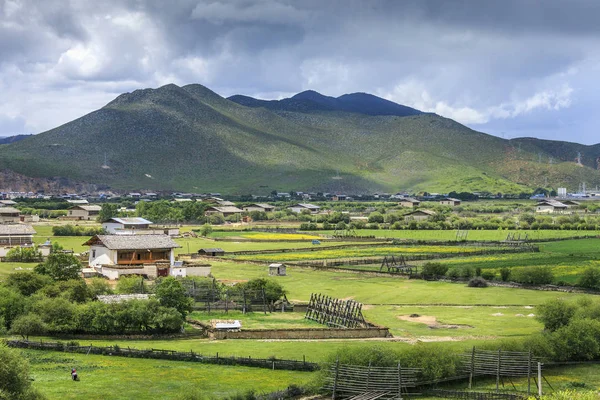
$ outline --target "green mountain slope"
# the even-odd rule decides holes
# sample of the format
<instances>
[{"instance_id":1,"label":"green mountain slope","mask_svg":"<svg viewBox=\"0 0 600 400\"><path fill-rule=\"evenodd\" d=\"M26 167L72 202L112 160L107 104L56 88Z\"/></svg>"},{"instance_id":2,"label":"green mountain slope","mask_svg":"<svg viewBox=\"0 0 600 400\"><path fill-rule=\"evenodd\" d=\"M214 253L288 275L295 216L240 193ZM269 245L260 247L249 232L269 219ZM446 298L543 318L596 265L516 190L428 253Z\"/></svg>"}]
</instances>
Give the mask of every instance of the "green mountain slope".
<instances>
[{"instance_id":1,"label":"green mountain slope","mask_svg":"<svg viewBox=\"0 0 600 400\"><path fill-rule=\"evenodd\" d=\"M443 192L453 190L520 192L526 187L572 185L584 178L589 185L599 184L599 172L588 166L579 167L573 161L561 161L557 155L555 164L539 163L539 152L546 157L559 151L544 144L522 144L519 150L516 143L474 131L448 119L432 114L420 114L402 117L394 115L367 115L336 110L309 109L301 112L245 106L223 98L201 85L167 85L157 89L139 90L121 95L101 109L54 129L0 148L0 168L32 177L64 177L74 181L106 185L116 189L140 189L197 191L218 191L226 193L265 193L275 190L327 191L356 193L377 191L420 190Z\"/></svg>"}]
</instances>

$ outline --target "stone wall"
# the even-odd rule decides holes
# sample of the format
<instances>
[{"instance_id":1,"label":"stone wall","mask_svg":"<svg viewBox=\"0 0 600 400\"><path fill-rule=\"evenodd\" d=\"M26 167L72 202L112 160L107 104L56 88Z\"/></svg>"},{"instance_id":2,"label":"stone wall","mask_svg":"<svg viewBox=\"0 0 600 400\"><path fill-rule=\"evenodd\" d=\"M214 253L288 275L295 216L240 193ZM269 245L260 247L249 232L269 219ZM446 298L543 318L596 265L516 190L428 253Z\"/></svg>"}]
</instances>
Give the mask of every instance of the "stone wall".
<instances>
[{"instance_id":1,"label":"stone wall","mask_svg":"<svg viewBox=\"0 0 600 400\"><path fill-rule=\"evenodd\" d=\"M262 329L234 331L213 331L208 334L212 339L346 339L369 338L381 338L390 337L389 328L383 327L374 327L370 328L340 329L314 328L280 329Z\"/></svg>"}]
</instances>

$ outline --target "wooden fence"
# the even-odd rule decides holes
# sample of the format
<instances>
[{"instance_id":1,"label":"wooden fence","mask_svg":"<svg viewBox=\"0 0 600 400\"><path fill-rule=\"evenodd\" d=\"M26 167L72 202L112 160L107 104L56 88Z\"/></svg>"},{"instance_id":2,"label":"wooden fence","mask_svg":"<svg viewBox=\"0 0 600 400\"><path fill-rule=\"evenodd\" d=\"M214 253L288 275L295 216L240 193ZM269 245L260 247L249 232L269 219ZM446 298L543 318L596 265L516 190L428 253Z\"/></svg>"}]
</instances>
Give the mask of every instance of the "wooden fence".
<instances>
[{"instance_id":1,"label":"wooden fence","mask_svg":"<svg viewBox=\"0 0 600 400\"><path fill-rule=\"evenodd\" d=\"M341 365L339 361L330 367L330 372L327 377L324 389L332 393L332 399L337 399L351 396L355 396L371 392L375 392L379 394L377 398L388 399L402 399L402 394L407 393L408 389L416 387L418 377L421 373L422 369L406 368L402 368L400 364L395 367L381 367L363 366Z\"/></svg>"},{"instance_id":2,"label":"wooden fence","mask_svg":"<svg viewBox=\"0 0 600 400\"><path fill-rule=\"evenodd\" d=\"M237 357L233 356L225 357L220 356L217 352L215 356L207 356L196 353L192 351L188 352L181 352L169 350L153 349L136 349L127 347L113 346L100 347L91 345L87 346L70 345L65 343L57 342L37 342L18 340L6 340L5 342L9 347L29 349L55 351L75 353L104 355L137 358L195 362L208 364L229 365L264 368L268 369L277 370L312 371L319 369L319 365L316 363L294 360L277 359L275 358L263 359L247 357Z\"/></svg>"},{"instance_id":3,"label":"wooden fence","mask_svg":"<svg viewBox=\"0 0 600 400\"><path fill-rule=\"evenodd\" d=\"M443 398L444 399L478 400L519 400L528 399L527 395L516 393L507 393L485 392L476 392L460 390L431 389L424 392L425 395Z\"/></svg>"}]
</instances>

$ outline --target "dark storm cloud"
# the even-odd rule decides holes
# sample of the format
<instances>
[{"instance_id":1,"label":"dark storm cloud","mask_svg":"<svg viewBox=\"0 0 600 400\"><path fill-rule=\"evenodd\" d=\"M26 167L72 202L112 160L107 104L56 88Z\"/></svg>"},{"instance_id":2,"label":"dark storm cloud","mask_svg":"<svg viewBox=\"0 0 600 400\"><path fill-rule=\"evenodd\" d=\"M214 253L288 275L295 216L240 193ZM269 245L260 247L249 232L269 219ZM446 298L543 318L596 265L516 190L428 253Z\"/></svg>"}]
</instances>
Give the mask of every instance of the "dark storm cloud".
<instances>
[{"instance_id":1,"label":"dark storm cloud","mask_svg":"<svg viewBox=\"0 0 600 400\"><path fill-rule=\"evenodd\" d=\"M40 132L100 107L122 92L169 83L201 83L224 95L239 93L275 98L311 88L333 96L355 91L369 92L412 106L453 118L482 131L508 131L507 136L529 131L548 138L567 137L590 143L598 141L593 130L597 117L588 110L598 100L596 78L600 64L600 25L595 21L600 12L600 1L517 0L499 1L391 0L229 0L146 0L64 1L0 0L0 133L19 129Z\"/></svg>"}]
</instances>

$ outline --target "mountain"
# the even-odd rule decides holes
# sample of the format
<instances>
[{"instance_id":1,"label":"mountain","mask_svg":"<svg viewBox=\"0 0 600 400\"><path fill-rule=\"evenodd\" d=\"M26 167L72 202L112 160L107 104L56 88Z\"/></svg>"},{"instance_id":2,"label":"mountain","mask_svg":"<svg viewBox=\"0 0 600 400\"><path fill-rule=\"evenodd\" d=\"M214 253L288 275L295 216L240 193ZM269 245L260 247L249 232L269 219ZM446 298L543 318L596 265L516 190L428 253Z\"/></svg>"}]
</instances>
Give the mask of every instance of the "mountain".
<instances>
[{"instance_id":1,"label":"mountain","mask_svg":"<svg viewBox=\"0 0 600 400\"><path fill-rule=\"evenodd\" d=\"M30 134L20 134L11 136L4 137L0 137L0 145L13 143L19 141L28 137L33 136Z\"/></svg>"},{"instance_id":2,"label":"mountain","mask_svg":"<svg viewBox=\"0 0 600 400\"><path fill-rule=\"evenodd\" d=\"M251 97L240 95L234 95L227 99L242 105L249 107L262 107L270 110L279 111L302 112L325 111L341 111L364 114L374 116L393 115L402 117L422 114L421 111L405 106L387 100L370 94L362 93L358 93L346 94L336 98L323 95L313 90L308 90L285 99L268 101L256 99Z\"/></svg>"},{"instance_id":3,"label":"mountain","mask_svg":"<svg viewBox=\"0 0 600 400\"><path fill-rule=\"evenodd\" d=\"M456 122L434 114L424 113L367 94L354 94L332 98L310 91L282 100L273 102L238 96L227 100L205 87L197 84L181 87L171 84L155 89L145 89L122 94L102 108L52 130L0 147L0 170L33 178L46 179L47 183L64 181L71 185L95 185L125 190L143 189L240 194L290 190L353 193L400 190L442 192L467 190L513 193L542 186L564 186L572 188L584 181L591 187L600 183L600 176L594 156L600 155L600 147L526 139L506 140L472 130ZM582 167L572 160L578 150L584 155ZM0 180L0 187L5 189L10 182Z\"/></svg>"}]
</instances>

